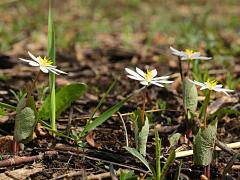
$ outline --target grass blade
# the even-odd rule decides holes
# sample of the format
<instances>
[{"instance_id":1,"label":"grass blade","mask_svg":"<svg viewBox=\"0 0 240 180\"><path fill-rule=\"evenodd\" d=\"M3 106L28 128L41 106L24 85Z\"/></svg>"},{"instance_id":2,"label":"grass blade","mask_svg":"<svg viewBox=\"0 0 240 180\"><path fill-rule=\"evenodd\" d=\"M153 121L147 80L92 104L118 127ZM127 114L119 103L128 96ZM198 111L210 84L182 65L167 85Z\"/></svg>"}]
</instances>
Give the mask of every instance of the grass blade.
<instances>
[{"instance_id":1,"label":"grass blade","mask_svg":"<svg viewBox=\"0 0 240 180\"><path fill-rule=\"evenodd\" d=\"M161 173L161 166L160 161L161 145L161 141L159 137L158 130L156 129L154 130L155 134L155 149L156 163L156 167L157 179L160 179Z\"/></svg>"},{"instance_id":2,"label":"grass blade","mask_svg":"<svg viewBox=\"0 0 240 180\"><path fill-rule=\"evenodd\" d=\"M49 6L48 23L48 54L49 58L53 61L53 65L57 64L56 63L55 58L55 33L54 28L52 11L51 4L51 0L49 0ZM50 91L51 101L50 112L50 116L51 126L54 131L56 131L56 121L55 123L56 117L56 108L55 91L55 74L51 72L49 72L49 79Z\"/></svg>"},{"instance_id":3,"label":"grass blade","mask_svg":"<svg viewBox=\"0 0 240 180\"><path fill-rule=\"evenodd\" d=\"M8 109L15 111L16 109L16 107L9 104L4 103L0 102L0 107Z\"/></svg>"},{"instance_id":4,"label":"grass blade","mask_svg":"<svg viewBox=\"0 0 240 180\"><path fill-rule=\"evenodd\" d=\"M163 167L160 178L160 180L162 180L166 174L170 167L174 161L176 155L175 150L172 150L170 153L170 154L166 162Z\"/></svg>"},{"instance_id":5,"label":"grass blade","mask_svg":"<svg viewBox=\"0 0 240 180\"><path fill-rule=\"evenodd\" d=\"M108 95L112 89L115 85L116 84L116 80L114 80L110 85L108 89L107 90L104 95L99 102L97 106L94 110L90 117L90 121L92 119L97 111L105 100Z\"/></svg>"},{"instance_id":6,"label":"grass blade","mask_svg":"<svg viewBox=\"0 0 240 180\"><path fill-rule=\"evenodd\" d=\"M87 133L98 126L105 122L107 120L122 107L124 103L128 101L134 94L141 92L144 88L144 87L140 89L127 96L127 97L110 108L103 113L92 122L86 125L83 130L80 134L80 137L82 137Z\"/></svg>"},{"instance_id":7,"label":"grass blade","mask_svg":"<svg viewBox=\"0 0 240 180\"><path fill-rule=\"evenodd\" d=\"M138 158L148 169L148 170L152 172L152 171L147 161L146 160L136 149L128 147L125 146L124 148L130 153L134 156Z\"/></svg>"}]
</instances>

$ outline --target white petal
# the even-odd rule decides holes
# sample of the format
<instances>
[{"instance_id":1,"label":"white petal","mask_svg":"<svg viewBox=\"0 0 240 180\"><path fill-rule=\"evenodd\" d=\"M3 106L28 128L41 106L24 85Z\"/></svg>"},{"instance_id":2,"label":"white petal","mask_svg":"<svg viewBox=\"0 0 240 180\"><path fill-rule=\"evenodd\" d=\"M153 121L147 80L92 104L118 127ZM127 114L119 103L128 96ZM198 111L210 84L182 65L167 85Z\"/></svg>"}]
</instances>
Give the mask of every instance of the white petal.
<instances>
[{"instance_id":1,"label":"white petal","mask_svg":"<svg viewBox=\"0 0 240 180\"><path fill-rule=\"evenodd\" d=\"M19 58L19 60L29 63L29 65L34 66L39 66L39 64L38 63L34 61L21 58Z\"/></svg>"},{"instance_id":2,"label":"white petal","mask_svg":"<svg viewBox=\"0 0 240 180\"><path fill-rule=\"evenodd\" d=\"M139 79L144 80L146 80L144 78L134 71L128 68L125 68L126 72L133 76L134 76Z\"/></svg>"},{"instance_id":3,"label":"white petal","mask_svg":"<svg viewBox=\"0 0 240 180\"><path fill-rule=\"evenodd\" d=\"M59 75L59 73L58 73L52 69L47 68L49 71L57 75Z\"/></svg>"},{"instance_id":4,"label":"white petal","mask_svg":"<svg viewBox=\"0 0 240 180\"><path fill-rule=\"evenodd\" d=\"M66 74L67 74L67 73L58 69L54 68L53 69L50 65L50 67L48 66L47 68L59 73Z\"/></svg>"},{"instance_id":5,"label":"white petal","mask_svg":"<svg viewBox=\"0 0 240 180\"><path fill-rule=\"evenodd\" d=\"M150 84L146 81L141 81L140 84L148 86L146 85L148 85Z\"/></svg>"},{"instance_id":6,"label":"white petal","mask_svg":"<svg viewBox=\"0 0 240 180\"><path fill-rule=\"evenodd\" d=\"M30 62L34 62L34 61L21 58L19 58L19 60L30 63Z\"/></svg>"},{"instance_id":7,"label":"white petal","mask_svg":"<svg viewBox=\"0 0 240 180\"><path fill-rule=\"evenodd\" d=\"M175 81L171 81L161 80L159 81L154 81L152 82L161 83L173 83Z\"/></svg>"},{"instance_id":8,"label":"white petal","mask_svg":"<svg viewBox=\"0 0 240 180\"><path fill-rule=\"evenodd\" d=\"M38 63L34 61L33 61L28 64L35 67L40 66L39 63Z\"/></svg>"},{"instance_id":9,"label":"white petal","mask_svg":"<svg viewBox=\"0 0 240 180\"><path fill-rule=\"evenodd\" d=\"M207 86L203 83L199 82L195 80L193 81L189 79L189 81L196 85L203 87L205 87Z\"/></svg>"},{"instance_id":10,"label":"white petal","mask_svg":"<svg viewBox=\"0 0 240 180\"><path fill-rule=\"evenodd\" d=\"M145 77L145 73L140 69L136 67L136 72L142 76L143 77Z\"/></svg>"},{"instance_id":11,"label":"white petal","mask_svg":"<svg viewBox=\"0 0 240 180\"><path fill-rule=\"evenodd\" d=\"M197 57L192 57L192 59L206 60L211 60L213 58L209 57L204 57L201 56Z\"/></svg>"},{"instance_id":12,"label":"white petal","mask_svg":"<svg viewBox=\"0 0 240 180\"><path fill-rule=\"evenodd\" d=\"M200 57L200 52L196 52L192 54L191 57Z\"/></svg>"},{"instance_id":13,"label":"white petal","mask_svg":"<svg viewBox=\"0 0 240 180\"><path fill-rule=\"evenodd\" d=\"M49 72L47 68L45 67L40 66L40 70L45 73L48 73Z\"/></svg>"},{"instance_id":14,"label":"white petal","mask_svg":"<svg viewBox=\"0 0 240 180\"><path fill-rule=\"evenodd\" d=\"M189 60L189 57L188 56L185 56L181 57L181 60Z\"/></svg>"},{"instance_id":15,"label":"white petal","mask_svg":"<svg viewBox=\"0 0 240 180\"><path fill-rule=\"evenodd\" d=\"M172 54L176 55L177 56L185 56L186 54L186 53L182 51L178 51L178 50L170 46L170 48L172 52Z\"/></svg>"},{"instance_id":16,"label":"white petal","mask_svg":"<svg viewBox=\"0 0 240 180\"><path fill-rule=\"evenodd\" d=\"M167 79L171 76L162 76L160 77L156 77L151 80L155 81L165 79Z\"/></svg>"},{"instance_id":17,"label":"white petal","mask_svg":"<svg viewBox=\"0 0 240 180\"><path fill-rule=\"evenodd\" d=\"M163 85L153 81L153 82L150 83L160 87L165 87Z\"/></svg>"},{"instance_id":18,"label":"white petal","mask_svg":"<svg viewBox=\"0 0 240 180\"><path fill-rule=\"evenodd\" d=\"M234 92L234 90L227 89L218 87L215 87L213 90L220 92L221 91L230 92Z\"/></svg>"},{"instance_id":19,"label":"white petal","mask_svg":"<svg viewBox=\"0 0 240 180\"><path fill-rule=\"evenodd\" d=\"M157 70L155 69L151 71L153 76L153 78L157 76Z\"/></svg>"},{"instance_id":20,"label":"white petal","mask_svg":"<svg viewBox=\"0 0 240 180\"><path fill-rule=\"evenodd\" d=\"M220 84L215 86L216 88L220 88L224 85Z\"/></svg>"},{"instance_id":21,"label":"white petal","mask_svg":"<svg viewBox=\"0 0 240 180\"><path fill-rule=\"evenodd\" d=\"M140 79L136 77L131 75L127 75L130 79L139 80L137 81L142 81L142 78Z\"/></svg>"},{"instance_id":22,"label":"white petal","mask_svg":"<svg viewBox=\"0 0 240 180\"><path fill-rule=\"evenodd\" d=\"M31 52L28 51L29 56L34 60L38 62L38 58L34 56Z\"/></svg>"},{"instance_id":23,"label":"white petal","mask_svg":"<svg viewBox=\"0 0 240 180\"><path fill-rule=\"evenodd\" d=\"M218 92L222 92L226 94L227 96L231 96L227 93L226 89L220 88L214 88L213 90L217 91ZM231 92L231 91L230 90L230 92Z\"/></svg>"},{"instance_id":24,"label":"white petal","mask_svg":"<svg viewBox=\"0 0 240 180\"><path fill-rule=\"evenodd\" d=\"M205 85L205 88L204 86L199 89L202 90L208 89Z\"/></svg>"}]
</instances>

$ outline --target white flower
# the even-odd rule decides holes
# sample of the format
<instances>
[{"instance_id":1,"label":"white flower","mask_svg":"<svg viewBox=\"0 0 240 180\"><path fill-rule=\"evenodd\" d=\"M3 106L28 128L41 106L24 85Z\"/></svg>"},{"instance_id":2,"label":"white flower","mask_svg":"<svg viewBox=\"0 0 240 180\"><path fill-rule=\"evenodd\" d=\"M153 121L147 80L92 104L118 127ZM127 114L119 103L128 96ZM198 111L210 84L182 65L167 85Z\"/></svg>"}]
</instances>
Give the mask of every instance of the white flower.
<instances>
[{"instance_id":1,"label":"white flower","mask_svg":"<svg viewBox=\"0 0 240 180\"><path fill-rule=\"evenodd\" d=\"M181 59L182 60L191 60L195 59L204 60L209 60L213 58L210 57L205 57L200 55L200 52L194 51L190 49L186 49L185 51L179 51L175 49L172 47L170 47L171 50L173 55L179 56Z\"/></svg>"},{"instance_id":2,"label":"white flower","mask_svg":"<svg viewBox=\"0 0 240 180\"><path fill-rule=\"evenodd\" d=\"M35 67L39 67L41 71L45 73L49 73L49 71L58 75L61 73L64 74L68 74L65 72L57 69L55 68L57 67L52 65L53 62L47 58L46 57L42 58L41 56L36 57L28 51L28 53L32 60L22 59L24 58L18 58L21 60L25 62L30 63L28 64Z\"/></svg>"},{"instance_id":3,"label":"white flower","mask_svg":"<svg viewBox=\"0 0 240 180\"><path fill-rule=\"evenodd\" d=\"M235 90L226 89L222 88L222 85L221 84L217 84L217 81L216 80L212 80L208 79L207 82L202 83L194 80L195 81L189 80L194 84L202 87L199 89L202 90L209 89L211 91L213 90L218 92L222 92L229 96L230 95L226 92L232 92Z\"/></svg>"},{"instance_id":4,"label":"white flower","mask_svg":"<svg viewBox=\"0 0 240 180\"><path fill-rule=\"evenodd\" d=\"M149 71L151 70L147 70L146 74L145 72L144 72L140 69L136 67L136 72L128 68L125 68L125 69L128 74L127 76L132 79L139 81L143 85L148 86L152 84L153 84L160 87L165 87L161 84L167 83L171 83L174 81L169 81L167 80L170 76L155 77L157 76L157 71L156 69Z\"/></svg>"}]
</instances>

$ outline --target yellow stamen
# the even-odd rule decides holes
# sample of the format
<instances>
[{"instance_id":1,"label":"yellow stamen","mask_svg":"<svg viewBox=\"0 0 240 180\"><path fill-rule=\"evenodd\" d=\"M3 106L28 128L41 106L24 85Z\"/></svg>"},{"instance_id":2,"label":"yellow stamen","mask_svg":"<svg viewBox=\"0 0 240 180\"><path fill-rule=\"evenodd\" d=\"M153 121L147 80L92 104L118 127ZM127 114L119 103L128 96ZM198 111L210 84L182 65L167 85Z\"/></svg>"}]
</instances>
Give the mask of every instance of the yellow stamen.
<instances>
[{"instance_id":1,"label":"yellow stamen","mask_svg":"<svg viewBox=\"0 0 240 180\"><path fill-rule=\"evenodd\" d=\"M186 49L185 52L189 59L191 59L193 54L195 53L199 53L198 52L190 49Z\"/></svg>"},{"instance_id":2,"label":"yellow stamen","mask_svg":"<svg viewBox=\"0 0 240 180\"><path fill-rule=\"evenodd\" d=\"M213 90L213 88L215 88L218 82L216 82L218 81L214 79L212 80L208 79L206 83L207 87L209 90Z\"/></svg>"},{"instance_id":3,"label":"yellow stamen","mask_svg":"<svg viewBox=\"0 0 240 180\"><path fill-rule=\"evenodd\" d=\"M145 78L147 82L149 82L153 79L153 75L152 71L148 70L147 71L145 74Z\"/></svg>"},{"instance_id":4,"label":"yellow stamen","mask_svg":"<svg viewBox=\"0 0 240 180\"><path fill-rule=\"evenodd\" d=\"M39 56L38 58L40 66L45 67L46 67L53 64L53 62L49 59L46 57L43 58Z\"/></svg>"}]
</instances>

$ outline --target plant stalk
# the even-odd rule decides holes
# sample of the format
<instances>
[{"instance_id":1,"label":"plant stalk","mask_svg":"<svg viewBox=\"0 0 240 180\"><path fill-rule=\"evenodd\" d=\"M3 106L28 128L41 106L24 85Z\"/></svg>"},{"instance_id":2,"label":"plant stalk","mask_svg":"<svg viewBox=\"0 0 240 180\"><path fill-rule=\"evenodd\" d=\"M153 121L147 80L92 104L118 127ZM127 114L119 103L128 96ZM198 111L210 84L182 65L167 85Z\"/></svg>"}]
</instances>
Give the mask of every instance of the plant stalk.
<instances>
[{"instance_id":1,"label":"plant stalk","mask_svg":"<svg viewBox=\"0 0 240 180\"><path fill-rule=\"evenodd\" d=\"M205 129L207 126L207 109L209 101L210 101L211 91L209 91L209 92L206 96L205 98L207 98L206 105L204 111L204 115L203 124L204 122L203 128ZM205 167L204 168L204 174L209 180L210 178L210 164Z\"/></svg>"},{"instance_id":2,"label":"plant stalk","mask_svg":"<svg viewBox=\"0 0 240 180\"><path fill-rule=\"evenodd\" d=\"M182 65L182 61L180 57L178 57L179 69L180 74L181 78L182 82L184 78L183 74Z\"/></svg>"},{"instance_id":3,"label":"plant stalk","mask_svg":"<svg viewBox=\"0 0 240 180\"><path fill-rule=\"evenodd\" d=\"M145 123L145 109L147 97L147 86L145 86L143 94L143 102L141 112L141 123L143 127Z\"/></svg>"},{"instance_id":4,"label":"plant stalk","mask_svg":"<svg viewBox=\"0 0 240 180\"><path fill-rule=\"evenodd\" d=\"M204 110L204 114L203 125L204 130L207 126L207 112L208 104L210 99L211 93L211 92L210 90L208 96L207 94L205 98L207 98L206 105Z\"/></svg>"},{"instance_id":5,"label":"plant stalk","mask_svg":"<svg viewBox=\"0 0 240 180\"><path fill-rule=\"evenodd\" d=\"M27 98L27 104L29 101L29 99L31 96L34 88L37 80L38 80L40 73L40 69L37 74L31 84L28 91Z\"/></svg>"}]
</instances>

